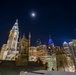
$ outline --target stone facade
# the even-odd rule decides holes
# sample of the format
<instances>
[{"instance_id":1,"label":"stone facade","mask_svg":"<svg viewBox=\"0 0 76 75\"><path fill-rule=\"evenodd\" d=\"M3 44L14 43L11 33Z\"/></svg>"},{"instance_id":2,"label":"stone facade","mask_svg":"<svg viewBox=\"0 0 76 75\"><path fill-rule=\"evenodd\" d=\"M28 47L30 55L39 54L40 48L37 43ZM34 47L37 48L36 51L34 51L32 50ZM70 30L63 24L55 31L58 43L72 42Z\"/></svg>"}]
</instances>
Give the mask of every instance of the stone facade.
<instances>
[{"instance_id":1,"label":"stone facade","mask_svg":"<svg viewBox=\"0 0 76 75\"><path fill-rule=\"evenodd\" d=\"M20 38L19 45L19 53L17 57L16 58L16 65L19 66L24 66L28 65L28 60L29 62L28 56L29 58L29 40L25 38L24 34L22 38Z\"/></svg>"}]
</instances>

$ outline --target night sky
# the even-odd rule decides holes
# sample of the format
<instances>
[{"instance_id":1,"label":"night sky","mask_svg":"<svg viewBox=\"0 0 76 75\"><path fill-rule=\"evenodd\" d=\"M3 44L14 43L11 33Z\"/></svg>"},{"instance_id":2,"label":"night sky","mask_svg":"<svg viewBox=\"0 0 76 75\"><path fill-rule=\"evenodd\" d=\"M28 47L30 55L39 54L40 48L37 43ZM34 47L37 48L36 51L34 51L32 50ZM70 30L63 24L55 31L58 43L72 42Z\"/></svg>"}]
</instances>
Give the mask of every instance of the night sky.
<instances>
[{"instance_id":1,"label":"night sky","mask_svg":"<svg viewBox=\"0 0 76 75\"><path fill-rule=\"evenodd\" d=\"M53 41L54 41L55 45L63 45L61 44L65 41L69 42L67 41L72 41L73 37L75 40L76 36L76 2L72 0L71 1L69 0L70 1L64 0L66 1L59 0L61 1L55 0L57 1L53 0L0 0L0 47L4 44L2 43L6 43L8 38L9 32L12 27L14 24L16 19L18 19L19 23L19 31L21 36L24 32L27 39L28 37L28 35L30 31L32 36L31 38L31 42L32 40L31 44L34 45L36 44L36 40L39 38L42 42L42 45L45 41L47 44L47 42L49 38L49 34L50 34ZM31 13L34 12L36 13L36 16L34 17L31 16Z\"/></svg>"}]
</instances>

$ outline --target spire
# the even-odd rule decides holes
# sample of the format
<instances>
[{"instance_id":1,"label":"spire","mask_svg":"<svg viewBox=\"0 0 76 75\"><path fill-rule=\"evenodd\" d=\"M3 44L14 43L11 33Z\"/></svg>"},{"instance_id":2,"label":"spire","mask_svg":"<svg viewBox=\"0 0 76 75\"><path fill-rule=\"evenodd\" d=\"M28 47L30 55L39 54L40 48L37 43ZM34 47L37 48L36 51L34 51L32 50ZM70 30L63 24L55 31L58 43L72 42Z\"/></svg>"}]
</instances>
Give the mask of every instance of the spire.
<instances>
[{"instance_id":1,"label":"spire","mask_svg":"<svg viewBox=\"0 0 76 75\"><path fill-rule=\"evenodd\" d=\"M13 28L12 26L12 31L18 31L18 35L19 34L19 30L18 23L18 19L16 19L16 23L15 21Z\"/></svg>"},{"instance_id":2,"label":"spire","mask_svg":"<svg viewBox=\"0 0 76 75\"><path fill-rule=\"evenodd\" d=\"M31 37L31 32L29 32L29 40Z\"/></svg>"},{"instance_id":3,"label":"spire","mask_svg":"<svg viewBox=\"0 0 76 75\"><path fill-rule=\"evenodd\" d=\"M18 23L18 19L16 19L17 24Z\"/></svg>"},{"instance_id":4,"label":"spire","mask_svg":"<svg viewBox=\"0 0 76 75\"><path fill-rule=\"evenodd\" d=\"M18 19L16 19L15 25L18 25Z\"/></svg>"},{"instance_id":5,"label":"spire","mask_svg":"<svg viewBox=\"0 0 76 75\"><path fill-rule=\"evenodd\" d=\"M31 44L31 32L29 32L29 48Z\"/></svg>"},{"instance_id":6,"label":"spire","mask_svg":"<svg viewBox=\"0 0 76 75\"><path fill-rule=\"evenodd\" d=\"M25 38L25 34L23 34L23 38Z\"/></svg>"}]
</instances>

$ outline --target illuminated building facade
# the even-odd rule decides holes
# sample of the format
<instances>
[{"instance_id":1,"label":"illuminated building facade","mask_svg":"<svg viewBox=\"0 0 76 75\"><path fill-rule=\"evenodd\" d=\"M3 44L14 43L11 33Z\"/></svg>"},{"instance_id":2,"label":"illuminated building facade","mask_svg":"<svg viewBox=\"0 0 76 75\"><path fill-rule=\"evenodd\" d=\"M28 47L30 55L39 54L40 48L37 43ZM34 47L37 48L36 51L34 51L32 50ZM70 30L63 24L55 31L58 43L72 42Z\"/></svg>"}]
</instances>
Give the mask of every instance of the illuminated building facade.
<instances>
[{"instance_id":1,"label":"illuminated building facade","mask_svg":"<svg viewBox=\"0 0 76 75\"><path fill-rule=\"evenodd\" d=\"M18 21L17 19L14 25L10 31L9 37L7 43L7 49L10 50L17 50L17 46L19 35L19 34Z\"/></svg>"},{"instance_id":2,"label":"illuminated building facade","mask_svg":"<svg viewBox=\"0 0 76 75\"><path fill-rule=\"evenodd\" d=\"M37 61L39 63L38 59L39 57L42 62L42 64L45 64L47 62L48 63L47 67L48 65L48 70L51 71L52 69L52 68L56 71L57 70L56 65L56 56L54 52L51 56L49 53L47 49L47 45L41 45L37 46L31 46L29 52L29 61L33 61L36 62Z\"/></svg>"},{"instance_id":3,"label":"illuminated building facade","mask_svg":"<svg viewBox=\"0 0 76 75\"><path fill-rule=\"evenodd\" d=\"M49 35L48 46L48 50L51 52L53 52L54 47L54 43L50 36Z\"/></svg>"},{"instance_id":4,"label":"illuminated building facade","mask_svg":"<svg viewBox=\"0 0 76 75\"><path fill-rule=\"evenodd\" d=\"M12 60L12 59L16 54L17 52L18 54L17 47L19 35L18 20L17 19L14 25L10 31L10 32L6 46L4 50L5 50L3 54L1 53L2 58L0 59L3 60ZM15 60L14 58L13 60ZM2 51L2 50L1 49L1 51Z\"/></svg>"},{"instance_id":5,"label":"illuminated building facade","mask_svg":"<svg viewBox=\"0 0 76 75\"><path fill-rule=\"evenodd\" d=\"M72 54L72 58L74 63L75 69L76 67L76 40L71 41L73 42L69 42L69 46L71 54Z\"/></svg>"},{"instance_id":6,"label":"illuminated building facade","mask_svg":"<svg viewBox=\"0 0 76 75\"><path fill-rule=\"evenodd\" d=\"M8 39L7 44L3 44L2 49L1 47L0 58L1 60L5 60L16 61L16 65L19 66L23 66L28 65L29 60L30 61L34 61L34 62L38 61L38 59L39 57L42 62L42 64L45 64L47 61L48 65L48 70L50 70L51 72L52 68L56 71L56 70L61 71L67 71L74 72L75 70L74 64L76 67L76 40L72 40L74 41L68 43L66 42L63 43L63 48L57 47L59 46L54 46L54 43L50 36L49 35L48 45L44 44L46 45L43 44L42 46L41 41L39 38L36 42L36 46L30 46L31 44L31 35L29 32L29 39L26 39L25 35L23 35L23 37L19 39L19 43L18 41L19 35L18 20L17 19L14 25L10 31L10 33Z\"/></svg>"},{"instance_id":7,"label":"illuminated building facade","mask_svg":"<svg viewBox=\"0 0 76 75\"><path fill-rule=\"evenodd\" d=\"M73 43L70 43L64 42L63 45L64 50L66 54L67 61L68 69L67 67L68 71L72 72L76 71L75 70L73 59L72 52L70 51L73 51L69 49L71 49L70 45Z\"/></svg>"},{"instance_id":8,"label":"illuminated building facade","mask_svg":"<svg viewBox=\"0 0 76 75\"><path fill-rule=\"evenodd\" d=\"M44 56L48 53L46 52L47 50L47 46L45 45L40 45L38 46L31 46L29 52L29 61L37 61L37 58L43 56Z\"/></svg>"},{"instance_id":9,"label":"illuminated building facade","mask_svg":"<svg viewBox=\"0 0 76 75\"><path fill-rule=\"evenodd\" d=\"M37 61L37 55L38 51L37 53L37 48L33 46L31 46L29 50L29 61Z\"/></svg>"},{"instance_id":10,"label":"illuminated building facade","mask_svg":"<svg viewBox=\"0 0 76 75\"><path fill-rule=\"evenodd\" d=\"M28 65L29 57L28 59L29 55L29 39L26 39L24 34L22 38L20 38L19 43L19 52L17 56L16 55L16 59L15 62L16 60L16 65L19 66L23 66Z\"/></svg>"},{"instance_id":11,"label":"illuminated building facade","mask_svg":"<svg viewBox=\"0 0 76 75\"><path fill-rule=\"evenodd\" d=\"M56 56L57 55L53 54L50 56L51 55L44 56L45 58L44 57L45 64L47 61L48 65L48 69L46 70L52 71L53 68L55 72L56 70L57 72L56 60Z\"/></svg>"},{"instance_id":12,"label":"illuminated building facade","mask_svg":"<svg viewBox=\"0 0 76 75\"><path fill-rule=\"evenodd\" d=\"M4 59L4 55L3 57L5 50L6 52L6 48L7 44L3 44L2 48L1 49L0 55L0 59Z\"/></svg>"},{"instance_id":13,"label":"illuminated building facade","mask_svg":"<svg viewBox=\"0 0 76 75\"><path fill-rule=\"evenodd\" d=\"M57 71L67 71L67 69L65 69L69 66L67 66L67 62L66 53L65 53L63 48L57 47L55 48L56 56L57 67Z\"/></svg>"}]
</instances>

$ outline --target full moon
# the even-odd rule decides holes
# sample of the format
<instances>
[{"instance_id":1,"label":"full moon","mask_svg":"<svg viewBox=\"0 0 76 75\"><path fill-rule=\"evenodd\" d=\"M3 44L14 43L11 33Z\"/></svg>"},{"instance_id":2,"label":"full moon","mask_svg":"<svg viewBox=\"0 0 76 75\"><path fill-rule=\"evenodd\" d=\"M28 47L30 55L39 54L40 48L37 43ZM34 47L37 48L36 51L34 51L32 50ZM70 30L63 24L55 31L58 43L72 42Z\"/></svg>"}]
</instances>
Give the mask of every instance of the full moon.
<instances>
[{"instance_id":1,"label":"full moon","mask_svg":"<svg viewBox=\"0 0 76 75\"><path fill-rule=\"evenodd\" d=\"M35 17L35 13L30 14L33 16L31 17Z\"/></svg>"}]
</instances>

